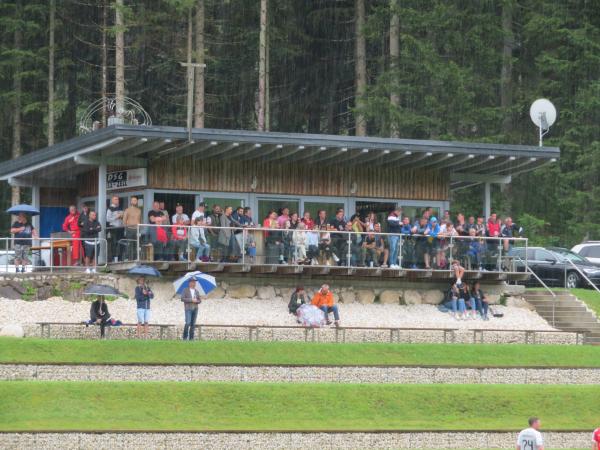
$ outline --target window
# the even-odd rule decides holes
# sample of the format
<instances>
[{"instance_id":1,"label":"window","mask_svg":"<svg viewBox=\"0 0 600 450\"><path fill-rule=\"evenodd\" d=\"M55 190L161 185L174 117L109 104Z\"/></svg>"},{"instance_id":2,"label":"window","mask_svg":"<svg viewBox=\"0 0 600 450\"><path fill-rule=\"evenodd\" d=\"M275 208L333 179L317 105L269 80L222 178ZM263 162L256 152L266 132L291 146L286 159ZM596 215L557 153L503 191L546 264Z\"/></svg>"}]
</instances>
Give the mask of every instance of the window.
<instances>
[{"instance_id":1,"label":"window","mask_svg":"<svg viewBox=\"0 0 600 450\"><path fill-rule=\"evenodd\" d=\"M244 199L240 198L211 197L204 197L203 201L206 205L206 211L211 213L213 205L219 205L224 210L228 206L232 206L234 210L240 206L246 206Z\"/></svg>"},{"instance_id":2,"label":"window","mask_svg":"<svg viewBox=\"0 0 600 450\"><path fill-rule=\"evenodd\" d=\"M256 218L255 217L256 222L262 224L267 215L271 210L275 210L279 214L281 209L285 207L289 208L289 213L298 212L301 218L301 212L299 211L300 203L299 199L258 199L258 214Z\"/></svg>"},{"instance_id":3,"label":"window","mask_svg":"<svg viewBox=\"0 0 600 450\"><path fill-rule=\"evenodd\" d=\"M594 245L596 246L591 246L587 247L587 252L582 256L585 256L593 258L600 258L600 246L598 246Z\"/></svg>"},{"instance_id":4,"label":"window","mask_svg":"<svg viewBox=\"0 0 600 450\"><path fill-rule=\"evenodd\" d=\"M381 224L382 230L383 232L387 232L387 218L390 212L394 210L397 206L397 202L369 201L356 201L356 213L364 220L370 212L374 212L377 218L377 222Z\"/></svg>"},{"instance_id":5,"label":"window","mask_svg":"<svg viewBox=\"0 0 600 450\"><path fill-rule=\"evenodd\" d=\"M407 216L411 219L411 223L418 219L422 217L423 213L429 206L407 206L401 205L403 210L402 215ZM441 211L439 207L432 207L433 214L440 220L440 215Z\"/></svg>"},{"instance_id":6,"label":"window","mask_svg":"<svg viewBox=\"0 0 600 450\"><path fill-rule=\"evenodd\" d=\"M545 250L541 249L536 249L535 252L535 260L540 261L544 261L548 260L551 261L556 261L556 257L551 253Z\"/></svg>"},{"instance_id":7,"label":"window","mask_svg":"<svg viewBox=\"0 0 600 450\"><path fill-rule=\"evenodd\" d=\"M310 212L312 218L315 219L317 216L319 210L325 210L328 218L333 218L337 210L341 208L344 208L344 204L340 202L338 203L328 202L324 202L308 201L304 203L304 209L299 213L301 218L304 212Z\"/></svg>"},{"instance_id":8,"label":"window","mask_svg":"<svg viewBox=\"0 0 600 450\"><path fill-rule=\"evenodd\" d=\"M191 215L195 209L195 195L191 194L182 194L160 193L156 193L154 196L154 201L160 202L164 202L165 208L171 217L175 212L177 203L183 205L183 212L189 215Z\"/></svg>"}]
</instances>

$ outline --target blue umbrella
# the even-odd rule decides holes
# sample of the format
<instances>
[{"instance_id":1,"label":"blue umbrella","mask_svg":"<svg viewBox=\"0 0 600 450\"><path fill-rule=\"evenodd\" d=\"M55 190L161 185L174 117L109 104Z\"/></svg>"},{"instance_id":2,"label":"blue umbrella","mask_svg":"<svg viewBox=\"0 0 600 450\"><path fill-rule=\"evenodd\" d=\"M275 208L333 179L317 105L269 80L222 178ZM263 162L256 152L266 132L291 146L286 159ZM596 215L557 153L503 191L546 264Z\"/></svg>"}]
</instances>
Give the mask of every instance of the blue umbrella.
<instances>
[{"instance_id":1,"label":"blue umbrella","mask_svg":"<svg viewBox=\"0 0 600 450\"><path fill-rule=\"evenodd\" d=\"M7 213L16 215L17 214L23 213L34 216L36 215L40 215L40 213L38 209L30 205L24 204L20 204L18 205L13 206L5 211L7 212Z\"/></svg>"},{"instance_id":2,"label":"blue umbrella","mask_svg":"<svg viewBox=\"0 0 600 450\"><path fill-rule=\"evenodd\" d=\"M176 294L181 295L188 286L190 280L195 279L197 283L196 290L202 295L206 295L216 288L217 285L214 277L206 274L199 271L190 272L173 282Z\"/></svg>"},{"instance_id":3,"label":"blue umbrella","mask_svg":"<svg viewBox=\"0 0 600 450\"><path fill-rule=\"evenodd\" d=\"M145 276L154 277L161 277L161 273L155 268L151 266L143 265L138 265L129 270L127 273L131 275Z\"/></svg>"}]
</instances>

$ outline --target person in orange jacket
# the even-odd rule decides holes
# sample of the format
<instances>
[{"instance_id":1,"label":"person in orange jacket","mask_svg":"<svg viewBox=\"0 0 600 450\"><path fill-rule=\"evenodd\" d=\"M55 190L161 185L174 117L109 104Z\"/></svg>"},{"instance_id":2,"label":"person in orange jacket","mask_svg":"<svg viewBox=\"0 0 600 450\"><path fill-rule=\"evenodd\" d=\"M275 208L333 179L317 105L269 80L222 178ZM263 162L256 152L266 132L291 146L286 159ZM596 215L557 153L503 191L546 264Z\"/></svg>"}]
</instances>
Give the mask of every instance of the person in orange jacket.
<instances>
[{"instance_id":1,"label":"person in orange jacket","mask_svg":"<svg viewBox=\"0 0 600 450\"><path fill-rule=\"evenodd\" d=\"M63 223L62 227L63 231L70 233L71 238L76 239L71 242L71 263L74 265L79 265L81 252L82 244L80 240L78 240L81 236L79 224L79 218L80 216L75 205L71 205L69 208L69 213L66 217Z\"/></svg>"},{"instance_id":2,"label":"person in orange jacket","mask_svg":"<svg viewBox=\"0 0 600 450\"><path fill-rule=\"evenodd\" d=\"M329 290L329 286L327 284L323 284L320 289L314 296L312 300L311 304L317 307L323 311L325 315L327 325L330 325L332 323L329 319L329 313L333 312L335 321L335 326L340 326L340 321L338 307L334 302L333 293Z\"/></svg>"}]
</instances>

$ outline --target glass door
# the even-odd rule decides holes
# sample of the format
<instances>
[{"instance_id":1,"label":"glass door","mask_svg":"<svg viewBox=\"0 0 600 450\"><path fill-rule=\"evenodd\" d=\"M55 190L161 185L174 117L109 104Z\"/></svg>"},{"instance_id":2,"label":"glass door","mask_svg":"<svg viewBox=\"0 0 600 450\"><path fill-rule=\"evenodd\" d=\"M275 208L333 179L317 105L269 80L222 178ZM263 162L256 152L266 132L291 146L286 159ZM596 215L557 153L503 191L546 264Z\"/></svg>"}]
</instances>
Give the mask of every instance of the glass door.
<instances>
[{"instance_id":1,"label":"glass door","mask_svg":"<svg viewBox=\"0 0 600 450\"><path fill-rule=\"evenodd\" d=\"M355 210L361 219L361 220L365 220L369 213L374 212L377 218L377 222L381 224L382 230L383 232L387 232L387 218L391 211L397 206L397 202L383 201L374 201L356 201L356 206Z\"/></svg>"},{"instance_id":2,"label":"glass door","mask_svg":"<svg viewBox=\"0 0 600 450\"><path fill-rule=\"evenodd\" d=\"M279 216L283 208L288 208L290 214L295 212L301 215L300 206L300 200L292 198L287 199L275 198L258 198L258 214L255 219L258 223L262 224L268 213L272 210L276 211Z\"/></svg>"}]
</instances>

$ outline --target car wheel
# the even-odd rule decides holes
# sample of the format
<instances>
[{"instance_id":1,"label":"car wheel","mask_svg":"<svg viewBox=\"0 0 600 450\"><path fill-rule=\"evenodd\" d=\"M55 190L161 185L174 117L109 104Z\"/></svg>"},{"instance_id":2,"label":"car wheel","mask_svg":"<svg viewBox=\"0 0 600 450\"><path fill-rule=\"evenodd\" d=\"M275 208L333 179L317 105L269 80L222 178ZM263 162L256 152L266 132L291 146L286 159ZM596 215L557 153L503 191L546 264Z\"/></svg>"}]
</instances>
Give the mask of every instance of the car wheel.
<instances>
[{"instance_id":1,"label":"car wheel","mask_svg":"<svg viewBox=\"0 0 600 450\"><path fill-rule=\"evenodd\" d=\"M580 277L577 273L572 271L567 273L566 282L566 286L564 287L571 289L576 288L579 286L580 282Z\"/></svg>"}]
</instances>

